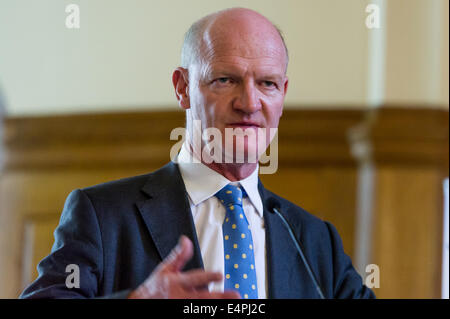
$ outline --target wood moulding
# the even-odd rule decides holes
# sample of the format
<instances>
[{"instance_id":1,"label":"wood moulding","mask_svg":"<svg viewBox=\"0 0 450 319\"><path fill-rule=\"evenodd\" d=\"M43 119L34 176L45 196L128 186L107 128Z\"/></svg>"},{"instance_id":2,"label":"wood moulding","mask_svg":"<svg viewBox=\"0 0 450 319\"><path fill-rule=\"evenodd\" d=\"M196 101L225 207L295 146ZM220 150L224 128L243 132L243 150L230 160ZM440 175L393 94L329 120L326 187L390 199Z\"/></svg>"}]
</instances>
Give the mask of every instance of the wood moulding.
<instances>
[{"instance_id":1,"label":"wood moulding","mask_svg":"<svg viewBox=\"0 0 450 319\"><path fill-rule=\"evenodd\" d=\"M161 165L169 161L169 149L177 142L169 138L171 130L177 127L184 127L184 113L180 111L148 111L115 113L6 118L4 124L5 170L35 169L119 167ZM397 107L384 107L375 111L351 110L342 109L336 110L319 109L315 110L286 109L280 122L279 133L279 165L289 166L306 165L355 165L355 160L351 152L351 145L362 139L370 140L374 158L378 163L441 165L448 160L448 111L437 109L418 108L408 109Z\"/></svg>"}]
</instances>

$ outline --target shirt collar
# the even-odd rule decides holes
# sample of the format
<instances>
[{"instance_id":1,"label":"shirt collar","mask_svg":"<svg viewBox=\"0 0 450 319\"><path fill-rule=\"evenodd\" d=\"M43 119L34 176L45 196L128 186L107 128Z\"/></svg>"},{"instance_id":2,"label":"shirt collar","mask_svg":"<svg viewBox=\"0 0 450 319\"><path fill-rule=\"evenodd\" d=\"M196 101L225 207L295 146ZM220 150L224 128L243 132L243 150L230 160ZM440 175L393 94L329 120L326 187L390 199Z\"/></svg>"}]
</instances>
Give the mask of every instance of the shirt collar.
<instances>
[{"instance_id":1,"label":"shirt collar","mask_svg":"<svg viewBox=\"0 0 450 319\"><path fill-rule=\"evenodd\" d=\"M263 207L261 198L258 189L258 174L259 166L246 178L236 182L232 182L222 175L208 167L202 163L193 163L191 153L185 142L178 155L177 160L187 193L195 206L202 202L215 195L220 190L228 184L239 185L239 184L244 188L256 210L261 218L263 215Z\"/></svg>"}]
</instances>

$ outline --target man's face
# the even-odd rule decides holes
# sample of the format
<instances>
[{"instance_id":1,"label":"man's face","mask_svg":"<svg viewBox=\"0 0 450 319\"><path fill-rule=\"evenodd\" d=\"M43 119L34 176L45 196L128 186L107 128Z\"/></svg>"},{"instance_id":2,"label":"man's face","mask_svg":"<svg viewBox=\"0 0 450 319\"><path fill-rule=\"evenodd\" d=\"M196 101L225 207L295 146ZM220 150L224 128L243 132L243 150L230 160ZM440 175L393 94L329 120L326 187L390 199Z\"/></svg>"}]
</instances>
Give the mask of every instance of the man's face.
<instances>
[{"instance_id":1,"label":"man's face","mask_svg":"<svg viewBox=\"0 0 450 319\"><path fill-rule=\"evenodd\" d=\"M285 74L286 62L284 47L278 35L266 36L261 31L259 37L251 33L246 34L245 30L241 32L219 32L207 34L204 39L205 45L202 49L201 58L189 67L189 106L191 110L191 120L201 120L203 130L210 127L216 127L222 134L223 142L225 146L225 128L231 128L248 129L256 134L258 128L266 128L268 134L270 128L277 128L282 111L288 80ZM245 138L244 146L245 152L254 151L260 153L266 150L257 150L257 141ZM269 142L272 137L267 136L265 143Z\"/></svg>"}]
</instances>

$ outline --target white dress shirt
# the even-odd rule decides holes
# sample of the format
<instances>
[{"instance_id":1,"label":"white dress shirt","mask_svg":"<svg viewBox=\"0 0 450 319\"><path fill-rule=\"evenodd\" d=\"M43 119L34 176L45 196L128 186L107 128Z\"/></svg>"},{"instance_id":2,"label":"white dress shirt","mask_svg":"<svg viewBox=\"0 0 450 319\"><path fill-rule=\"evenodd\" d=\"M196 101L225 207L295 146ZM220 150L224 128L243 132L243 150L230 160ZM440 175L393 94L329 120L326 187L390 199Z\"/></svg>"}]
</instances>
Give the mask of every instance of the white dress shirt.
<instances>
[{"instance_id":1,"label":"white dress shirt","mask_svg":"<svg viewBox=\"0 0 450 319\"><path fill-rule=\"evenodd\" d=\"M232 182L220 174L201 163L193 163L191 159L191 153L185 142L182 147L177 159L188 196L204 265L204 270L224 273L224 255L222 226L226 212L225 208L214 195L228 184L239 185L244 188L248 195L243 201L243 209L250 226L253 242L258 295L258 299L265 299L267 295L266 289L267 285L266 270L265 235L262 201L258 191L258 166L250 176L238 182ZM224 291L224 281L209 284L209 291Z\"/></svg>"}]
</instances>

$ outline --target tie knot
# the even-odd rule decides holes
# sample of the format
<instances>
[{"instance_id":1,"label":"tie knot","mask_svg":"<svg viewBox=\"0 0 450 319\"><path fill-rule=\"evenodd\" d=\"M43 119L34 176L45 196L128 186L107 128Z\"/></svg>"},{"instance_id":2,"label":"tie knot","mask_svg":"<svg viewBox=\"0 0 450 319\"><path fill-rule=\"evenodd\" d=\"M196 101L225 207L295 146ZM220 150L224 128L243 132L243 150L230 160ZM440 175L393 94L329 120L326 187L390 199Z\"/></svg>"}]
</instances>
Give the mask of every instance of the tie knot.
<instances>
[{"instance_id":1,"label":"tie knot","mask_svg":"<svg viewBox=\"0 0 450 319\"><path fill-rule=\"evenodd\" d=\"M226 206L231 205L238 205L242 206L242 198L246 196L247 195L245 191L240 187L229 184L228 184L218 192L214 195Z\"/></svg>"}]
</instances>

